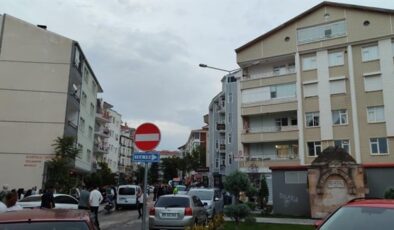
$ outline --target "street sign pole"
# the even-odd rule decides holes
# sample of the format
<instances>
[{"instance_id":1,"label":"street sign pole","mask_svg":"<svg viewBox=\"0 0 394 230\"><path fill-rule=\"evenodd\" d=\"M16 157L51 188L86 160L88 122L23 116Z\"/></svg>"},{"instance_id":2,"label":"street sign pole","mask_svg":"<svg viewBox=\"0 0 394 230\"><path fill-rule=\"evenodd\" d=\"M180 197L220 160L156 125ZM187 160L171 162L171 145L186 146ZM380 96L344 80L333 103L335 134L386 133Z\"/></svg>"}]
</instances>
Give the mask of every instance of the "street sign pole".
<instances>
[{"instance_id":1,"label":"street sign pole","mask_svg":"<svg viewBox=\"0 0 394 230\"><path fill-rule=\"evenodd\" d=\"M142 223L142 230L146 230L147 228L146 218L147 210L147 180L148 168L148 164L149 163L145 162L144 176L144 180L143 191L144 189L143 196L143 206Z\"/></svg>"}]
</instances>

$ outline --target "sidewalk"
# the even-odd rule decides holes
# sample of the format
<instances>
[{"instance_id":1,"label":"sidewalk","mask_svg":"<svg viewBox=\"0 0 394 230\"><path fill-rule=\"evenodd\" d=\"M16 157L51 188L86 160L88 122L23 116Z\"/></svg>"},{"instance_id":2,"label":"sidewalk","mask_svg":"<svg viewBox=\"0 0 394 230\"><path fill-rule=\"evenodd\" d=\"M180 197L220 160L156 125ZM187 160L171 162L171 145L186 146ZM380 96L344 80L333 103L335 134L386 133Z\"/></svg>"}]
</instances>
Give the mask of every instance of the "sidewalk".
<instances>
[{"instance_id":1,"label":"sidewalk","mask_svg":"<svg viewBox=\"0 0 394 230\"><path fill-rule=\"evenodd\" d=\"M310 219L292 218L280 218L262 217L256 217L256 223L264 223L281 224L285 224L304 225L315 225L313 224L317 221L316 220ZM232 221L230 218L226 217L225 216L225 221Z\"/></svg>"}]
</instances>

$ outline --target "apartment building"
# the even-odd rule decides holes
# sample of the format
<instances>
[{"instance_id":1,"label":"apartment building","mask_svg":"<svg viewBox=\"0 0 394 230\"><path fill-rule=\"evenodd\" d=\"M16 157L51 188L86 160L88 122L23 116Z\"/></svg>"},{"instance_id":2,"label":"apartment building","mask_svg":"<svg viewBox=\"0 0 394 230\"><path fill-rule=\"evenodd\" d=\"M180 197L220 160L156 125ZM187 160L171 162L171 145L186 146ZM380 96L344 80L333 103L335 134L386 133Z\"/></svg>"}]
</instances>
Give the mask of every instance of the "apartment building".
<instances>
[{"instance_id":1,"label":"apartment building","mask_svg":"<svg viewBox=\"0 0 394 230\"><path fill-rule=\"evenodd\" d=\"M241 150L238 144L238 127L240 123L239 120L239 105L238 101L239 89L239 81L242 76L241 71L237 71L226 75L222 78L222 91L213 98L209 106L208 138L209 142L207 151L208 165L210 172L209 174L211 185L220 184L224 177L237 169L238 169L238 162L234 160L234 156L237 156L240 150Z\"/></svg>"},{"instance_id":2,"label":"apartment building","mask_svg":"<svg viewBox=\"0 0 394 230\"><path fill-rule=\"evenodd\" d=\"M322 150L329 146L338 146L347 150L355 160L366 168L370 189L370 195L382 196L382 192L393 180L394 154L394 103L390 101L393 96L394 80L394 67L393 62L394 48L394 10L328 2L323 2L318 5L236 49L238 63L244 72L241 81L241 114L243 122L243 130L241 136L241 142L246 159L240 166L243 171L253 175L266 174L271 189L271 168L280 167L284 169L310 164ZM285 175L286 184L306 184L306 170ZM380 181L378 175L386 179Z\"/></svg>"},{"instance_id":3,"label":"apartment building","mask_svg":"<svg viewBox=\"0 0 394 230\"><path fill-rule=\"evenodd\" d=\"M107 138L107 142L108 150L106 155L104 155L104 159L107 163L112 172L118 172L120 164L119 159L119 153L120 143L119 143L121 131L121 114L112 109L108 109L109 120L110 122L106 124L106 128L108 129L109 133L109 137Z\"/></svg>"},{"instance_id":4,"label":"apartment building","mask_svg":"<svg viewBox=\"0 0 394 230\"><path fill-rule=\"evenodd\" d=\"M94 132L94 148L93 170L98 170L98 162L104 162L104 157L108 154L109 146L107 141L110 136L110 131L106 124L110 123L110 118L109 111L113 106L102 99L96 99L96 114Z\"/></svg>"},{"instance_id":5,"label":"apartment building","mask_svg":"<svg viewBox=\"0 0 394 230\"><path fill-rule=\"evenodd\" d=\"M127 122L125 125L121 125L120 129L120 133L119 144L120 144L119 151L119 171L122 173L130 173L133 169L134 168L135 169L137 167L133 167L132 160L132 156L134 152L134 144L133 135L136 129L128 127Z\"/></svg>"},{"instance_id":6,"label":"apartment building","mask_svg":"<svg viewBox=\"0 0 394 230\"><path fill-rule=\"evenodd\" d=\"M9 15L0 15L0 77L0 178L0 184L8 184L13 188L28 188L34 186L41 187L45 176L45 161L52 159L54 155L54 150L52 145L57 137L70 136L81 139L79 143L87 147L75 161L76 170L87 171L92 167L90 161L92 146L92 140L89 136L89 131L88 127L92 125L88 102L94 101L97 92L102 92L102 89L78 43L73 40L46 30L46 26L39 26L33 25ZM84 69L89 72L88 81L96 84L95 90L87 91L87 86L83 80ZM82 90L86 91L86 105L81 104L81 94ZM85 128L82 134L80 120L84 116Z\"/></svg>"}]
</instances>

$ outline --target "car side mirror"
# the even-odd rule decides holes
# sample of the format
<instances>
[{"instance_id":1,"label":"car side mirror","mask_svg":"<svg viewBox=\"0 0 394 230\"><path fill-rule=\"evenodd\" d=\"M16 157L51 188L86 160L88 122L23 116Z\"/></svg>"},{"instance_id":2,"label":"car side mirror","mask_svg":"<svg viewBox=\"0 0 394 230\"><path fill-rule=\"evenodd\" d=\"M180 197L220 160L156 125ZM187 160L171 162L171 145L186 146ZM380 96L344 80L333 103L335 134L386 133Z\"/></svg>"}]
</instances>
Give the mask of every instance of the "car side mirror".
<instances>
[{"instance_id":1,"label":"car side mirror","mask_svg":"<svg viewBox=\"0 0 394 230\"><path fill-rule=\"evenodd\" d=\"M214 200L215 201L219 201L219 197L215 197Z\"/></svg>"},{"instance_id":2,"label":"car side mirror","mask_svg":"<svg viewBox=\"0 0 394 230\"><path fill-rule=\"evenodd\" d=\"M323 220L318 220L316 221L315 221L314 225L315 229L319 229L323 222Z\"/></svg>"}]
</instances>

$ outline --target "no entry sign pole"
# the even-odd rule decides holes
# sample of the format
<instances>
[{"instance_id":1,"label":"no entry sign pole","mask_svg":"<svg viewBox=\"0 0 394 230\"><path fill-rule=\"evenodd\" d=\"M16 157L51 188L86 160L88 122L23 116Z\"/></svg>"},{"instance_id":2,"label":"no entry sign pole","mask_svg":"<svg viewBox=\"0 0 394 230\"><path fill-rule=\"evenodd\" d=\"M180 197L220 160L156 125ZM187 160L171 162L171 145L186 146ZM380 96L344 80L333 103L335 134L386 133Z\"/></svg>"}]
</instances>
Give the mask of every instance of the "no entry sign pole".
<instances>
[{"instance_id":1,"label":"no entry sign pole","mask_svg":"<svg viewBox=\"0 0 394 230\"><path fill-rule=\"evenodd\" d=\"M156 148L160 142L161 136L159 128L155 125L151 123L145 123L141 125L136 129L134 138L136 147L142 151L150 151ZM145 161L144 175L143 198L143 203L142 226L142 230L148 230L146 221L147 220L146 216L147 212L147 190L148 186L147 185L148 163L149 162Z\"/></svg>"}]
</instances>

